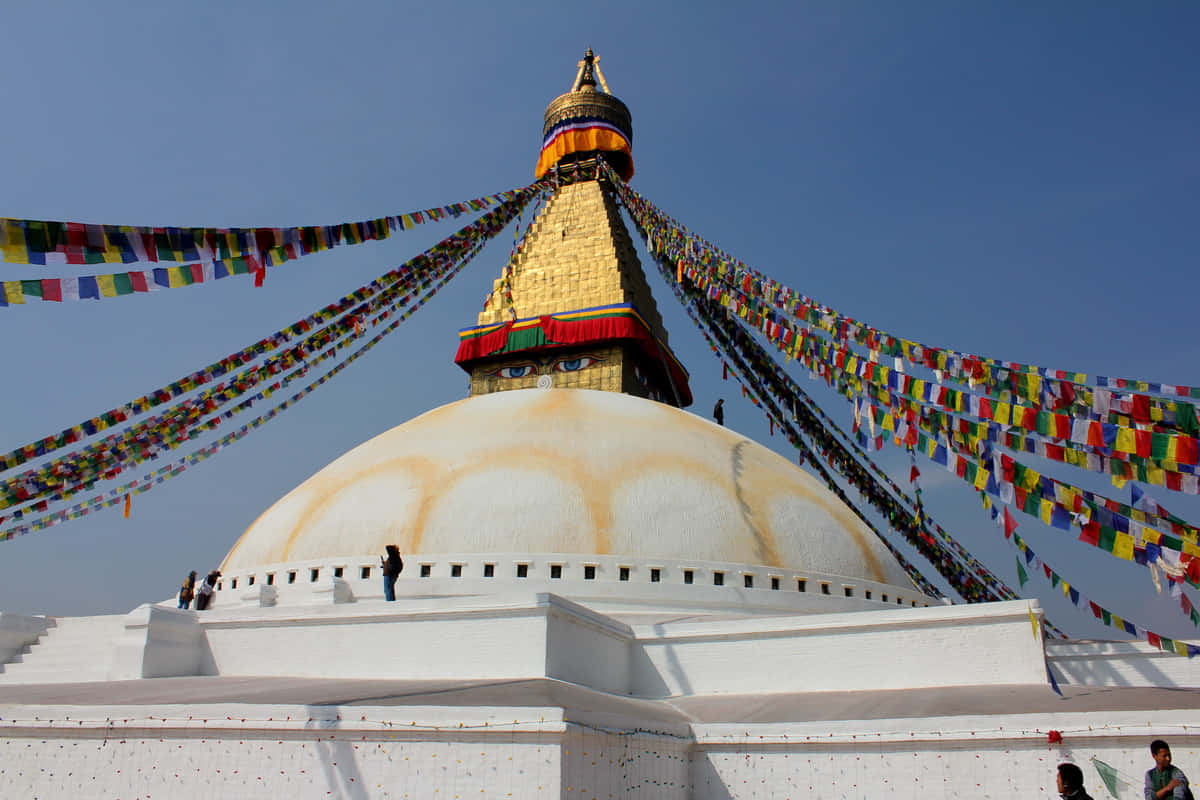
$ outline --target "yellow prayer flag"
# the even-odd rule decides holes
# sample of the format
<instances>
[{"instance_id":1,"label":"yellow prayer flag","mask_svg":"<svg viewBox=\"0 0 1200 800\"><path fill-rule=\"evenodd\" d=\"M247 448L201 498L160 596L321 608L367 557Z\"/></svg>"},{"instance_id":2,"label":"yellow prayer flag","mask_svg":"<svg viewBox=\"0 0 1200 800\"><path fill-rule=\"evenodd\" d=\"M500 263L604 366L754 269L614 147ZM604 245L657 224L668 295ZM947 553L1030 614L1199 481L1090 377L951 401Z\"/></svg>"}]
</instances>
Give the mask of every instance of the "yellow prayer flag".
<instances>
[{"instance_id":1,"label":"yellow prayer flag","mask_svg":"<svg viewBox=\"0 0 1200 800\"><path fill-rule=\"evenodd\" d=\"M1124 560L1132 561L1134 557L1134 542L1133 537L1126 533L1120 532L1116 532L1113 550L1113 555Z\"/></svg>"},{"instance_id":2,"label":"yellow prayer flag","mask_svg":"<svg viewBox=\"0 0 1200 800\"><path fill-rule=\"evenodd\" d=\"M3 292L7 303L12 304L25 304L21 281L17 281L7 281L3 282Z\"/></svg>"},{"instance_id":3,"label":"yellow prayer flag","mask_svg":"<svg viewBox=\"0 0 1200 800\"><path fill-rule=\"evenodd\" d=\"M1061 581L1060 586L1065 597L1069 597L1070 587L1069 583L1065 581Z\"/></svg>"},{"instance_id":4,"label":"yellow prayer flag","mask_svg":"<svg viewBox=\"0 0 1200 800\"><path fill-rule=\"evenodd\" d=\"M96 278L100 294L104 297L114 297L118 295L114 284L114 276L110 274L106 275L97 275Z\"/></svg>"},{"instance_id":5,"label":"yellow prayer flag","mask_svg":"<svg viewBox=\"0 0 1200 800\"><path fill-rule=\"evenodd\" d=\"M1008 426L1010 423L1011 408L1010 404L1002 402L994 403L993 410L993 420L998 424Z\"/></svg>"},{"instance_id":6,"label":"yellow prayer flag","mask_svg":"<svg viewBox=\"0 0 1200 800\"><path fill-rule=\"evenodd\" d=\"M1114 613L1111 616L1113 627L1123 630L1125 623L1123 619Z\"/></svg>"},{"instance_id":7,"label":"yellow prayer flag","mask_svg":"<svg viewBox=\"0 0 1200 800\"><path fill-rule=\"evenodd\" d=\"M1028 613L1032 630L1032 634L1035 639L1040 638L1039 633L1039 624L1032 608L1032 604L1028 604Z\"/></svg>"},{"instance_id":8,"label":"yellow prayer flag","mask_svg":"<svg viewBox=\"0 0 1200 800\"><path fill-rule=\"evenodd\" d=\"M990 472L986 469L981 467L977 469L974 485L975 489L982 491L982 490L986 489L990 475Z\"/></svg>"},{"instance_id":9,"label":"yellow prayer flag","mask_svg":"<svg viewBox=\"0 0 1200 800\"><path fill-rule=\"evenodd\" d=\"M1042 522L1048 525L1051 525L1052 513L1055 504L1051 501L1046 499L1042 499L1039 504L1039 515Z\"/></svg>"},{"instance_id":10,"label":"yellow prayer flag","mask_svg":"<svg viewBox=\"0 0 1200 800\"><path fill-rule=\"evenodd\" d=\"M1115 444L1115 449L1121 452L1128 453L1136 453L1136 439L1134 430L1124 427L1118 429Z\"/></svg>"},{"instance_id":11,"label":"yellow prayer flag","mask_svg":"<svg viewBox=\"0 0 1200 800\"><path fill-rule=\"evenodd\" d=\"M0 251L3 255L3 260L12 263L28 264L27 250L23 244L16 244L14 245L0 245Z\"/></svg>"},{"instance_id":12,"label":"yellow prayer flag","mask_svg":"<svg viewBox=\"0 0 1200 800\"><path fill-rule=\"evenodd\" d=\"M1128 482L1128 479L1122 476L1115 475L1111 475L1111 482L1115 487L1119 489L1124 487Z\"/></svg>"},{"instance_id":13,"label":"yellow prayer flag","mask_svg":"<svg viewBox=\"0 0 1200 800\"><path fill-rule=\"evenodd\" d=\"M1031 468L1026 468L1024 472L1022 480L1020 484L1023 489L1031 490L1039 486L1040 482L1041 474Z\"/></svg>"}]
</instances>

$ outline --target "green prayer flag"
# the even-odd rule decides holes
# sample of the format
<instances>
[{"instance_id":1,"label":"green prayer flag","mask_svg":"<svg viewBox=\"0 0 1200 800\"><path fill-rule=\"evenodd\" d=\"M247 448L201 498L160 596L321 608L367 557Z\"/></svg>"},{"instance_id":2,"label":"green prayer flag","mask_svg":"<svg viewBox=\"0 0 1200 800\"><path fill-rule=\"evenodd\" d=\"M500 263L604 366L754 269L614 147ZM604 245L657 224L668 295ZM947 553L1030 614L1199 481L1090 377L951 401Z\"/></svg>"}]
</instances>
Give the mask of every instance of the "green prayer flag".
<instances>
[{"instance_id":1,"label":"green prayer flag","mask_svg":"<svg viewBox=\"0 0 1200 800\"><path fill-rule=\"evenodd\" d=\"M1023 587L1028 581L1028 574L1023 566L1019 557L1016 560L1017 572L1020 586Z\"/></svg>"},{"instance_id":2,"label":"green prayer flag","mask_svg":"<svg viewBox=\"0 0 1200 800\"><path fill-rule=\"evenodd\" d=\"M1197 420L1195 408L1192 404L1184 402L1178 402L1176 405L1176 424L1179 429L1186 434L1194 437L1200 435L1200 424Z\"/></svg>"},{"instance_id":3,"label":"green prayer flag","mask_svg":"<svg viewBox=\"0 0 1200 800\"><path fill-rule=\"evenodd\" d=\"M134 290L131 279L128 273L119 273L112 276L114 289L118 295L125 295L133 293Z\"/></svg>"},{"instance_id":4,"label":"green prayer flag","mask_svg":"<svg viewBox=\"0 0 1200 800\"><path fill-rule=\"evenodd\" d=\"M1098 759L1093 758L1092 763L1108 791L1114 798L1118 798L1117 781L1117 772L1113 767Z\"/></svg>"},{"instance_id":5,"label":"green prayer flag","mask_svg":"<svg viewBox=\"0 0 1200 800\"><path fill-rule=\"evenodd\" d=\"M33 280L21 280L22 294L28 296L43 297L41 280L35 279Z\"/></svg>"},{"instance_id":6,"label":"green prayer flag","mask_svg":"<svg viewBox=\"0 0 1200 800\"><path fill-rule=\"evenodd\" d=\"M1110 553L1112 552L1115 544L1116 530L1108 526L1101 526L1098 541L1099 548Z\"/></svg>"}]
</instances>

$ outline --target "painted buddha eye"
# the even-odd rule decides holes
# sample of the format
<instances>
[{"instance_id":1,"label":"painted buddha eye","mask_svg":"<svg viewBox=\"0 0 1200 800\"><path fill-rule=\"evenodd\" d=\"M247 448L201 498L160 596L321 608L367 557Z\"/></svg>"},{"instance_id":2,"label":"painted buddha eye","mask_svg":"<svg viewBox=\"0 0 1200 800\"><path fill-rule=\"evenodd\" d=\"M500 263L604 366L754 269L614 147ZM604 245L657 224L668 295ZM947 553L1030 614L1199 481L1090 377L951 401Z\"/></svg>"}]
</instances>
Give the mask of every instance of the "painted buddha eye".
<instances>
[{"instance_id":1,"label":"painted buddha eye","mask_svg":"<svg viewBox=\"0 0 1200 800\"><path fill-rule=\"evenodd\" d=\"M559 372L572 372L584 369L603 360L596 357L587 355L574 358L561 360L556 362L553 367L554 371Z\"/></svg>"},{"instance_id":2,"label":"painted buddha eye","mask_svg":"<svg viewBox=\"0 0 1200 800\"><path fill-rule=\"evenodd\" d=\"M492 376L509 379L513 379L520 378L532 375L536 372L536 366L533 364L518 365L502 367L489 374Z\"/></svg>"}]
</instances>

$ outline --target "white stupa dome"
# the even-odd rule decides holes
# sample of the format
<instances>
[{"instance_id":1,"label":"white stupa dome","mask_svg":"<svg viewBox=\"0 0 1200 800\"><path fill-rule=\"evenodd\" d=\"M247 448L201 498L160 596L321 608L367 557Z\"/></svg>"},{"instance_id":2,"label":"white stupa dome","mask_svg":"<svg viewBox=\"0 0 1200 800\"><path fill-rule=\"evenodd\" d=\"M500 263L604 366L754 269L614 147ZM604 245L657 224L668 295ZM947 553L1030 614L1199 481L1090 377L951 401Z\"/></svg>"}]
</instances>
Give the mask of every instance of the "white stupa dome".
<instances>
[{"instance_id":1,"label":"white stupa dome","mask_svg":"<svg viewBox=\"0 0 1200 800\"><path fill-rule=\"evenodd\" d=\"M346 453L279 500L244 532L221 566L225 574L262 565L321 560L337 555L379 553L391 542L404 553L566 553L752 564L816 572L912 588L903 570L872 533L845 505L804 471L772 451L728 429L667 405L617 393L577 389L530 389L474 397L434 409L380 435Z\"/></svg>"}]
</instances>

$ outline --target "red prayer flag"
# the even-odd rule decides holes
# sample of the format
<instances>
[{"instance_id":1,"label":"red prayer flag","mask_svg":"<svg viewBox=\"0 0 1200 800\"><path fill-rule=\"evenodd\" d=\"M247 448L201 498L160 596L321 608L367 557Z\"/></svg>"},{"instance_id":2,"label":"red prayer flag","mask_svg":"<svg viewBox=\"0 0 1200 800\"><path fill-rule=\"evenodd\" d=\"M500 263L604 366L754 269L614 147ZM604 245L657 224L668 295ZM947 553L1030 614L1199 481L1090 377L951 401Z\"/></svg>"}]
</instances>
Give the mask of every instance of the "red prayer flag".
<instances>
[{"instance_id":1,"label":"red prayer flag","mask_svg":"<svg viewBox=\"0 0 1200 800\"><path fill-rule=\"evenodd\" d=\"M60 279L54 278L41 280L43 300L50 301L62 302L62 292Z\"/></svg>"},{"instance_id":2,"label":"red prayer flag","mask_svg":"<svg viewBox=\"0 0 1200 800\"><path fill-rule=\"evenodd\" d=\"M1131 400L1131 415L1134 421L1140 423L1148 423L1151 421L1150 412L1150 399L1147 395L1133 394Z\"/></svg>"},{"instance_id":3,"label":"red prayer flag","mask_svg":"<svg viewBox=\"0 0 1200 800\"><path fill-rule=\"evenodd\" d=\"M1009 511L1007 505L1004 509L1004 530L1006 538L1010 538L1017 528L1018 524Z\"/></svg>"},{"instance_id":4,"label":"red prayer flag","mask_svg":"<svg viewBox=\"0 0 1200 800\"><path fill-rule=\"evenodd\" d=\"M1189 436L1182 435L1177 437L1177 447L1176 460L1180 463L1193 464L1197 463L1198 454L1197 439Z\"/></svg>"}]
</instances>

